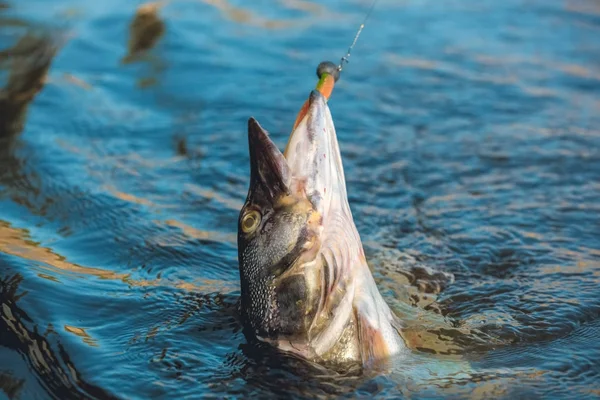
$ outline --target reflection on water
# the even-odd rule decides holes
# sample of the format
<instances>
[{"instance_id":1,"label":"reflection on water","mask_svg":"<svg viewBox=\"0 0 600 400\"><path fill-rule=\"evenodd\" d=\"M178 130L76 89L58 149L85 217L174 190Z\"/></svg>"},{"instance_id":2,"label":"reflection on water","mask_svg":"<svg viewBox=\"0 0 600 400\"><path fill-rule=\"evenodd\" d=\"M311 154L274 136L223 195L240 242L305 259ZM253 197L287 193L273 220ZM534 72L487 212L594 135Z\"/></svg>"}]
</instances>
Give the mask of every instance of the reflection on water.
<instances>
[{"instance_id":1,"label":"reflection on water","mask_svg":"<svg viewBox=\"0 0 600 400\"><path fill-rule=\"evenodd\" d=\"M156 84L158 79L157 75L165 68L164 63L161 59L151 54L150 51L155 47L165 31L165 25L159 16L159 12L166 2L153 2L143 4L139 6L131 23L129 29L128 53L122 59L122 64L128 64L136 62L145 61L149 63L151 71L149 76L143 76L138 79L138 87L143 88L147 88Z\"/></svg>"},{"instance_id":2,"label":"reflection on water","mask_svg":"<svg viewBox=\"0 0 600 400\"><path fill-rule=\"evenodd\" d=\"M346 3L285 0L261 2L177 0L143 3L26 0L0 3L0 392L10 398L153 398L278 396L300 398L356 397L409 398L588 398L600 395L600 299L600 200L600 53L598 4L592 0L532 2L379 2L330 103L342 149L351 205L378 288L405 325L403 336L412 354L370 372L354 366L336 372L246 341L238 318L237 219L248 186L246 119L253 114L268 128L277 144L284 145L297 109L314 83L314 65L343 54L369 2Z\"/></svg>"},{"instance_id":3,"label":"reflection on water","mask_svg":"<svg viewBox=\"0 0 600 400\"><path fill-rule=\"evenodd\" d=\"M52 339L55 333L49 328L44 334L40 334L36 325L32 329L27 327L33 323L25 312L16 305L20 297L27 294L19 291L19 286L23 278L18 274L0 279L0 328L2 332L2 359L14 361L10 364L11 371L22 374L29 369L35 371L37 382L33 381L27 377L23 378L17 378L8 373L3 373L0 382L0 387L10 399L17 396L26 398L33 395L30 387L25 387L25 382L35 389L43 389L56 398L109 398L113 397L102 389L86 382L78 373L62 345L53 346ZM16 360L11 351L23 354L23 360Z\"/></svg>"},{"instance_id":4,"label":"reflection on water","mask_svg":"<svg viewBox=\"0 0 600 400\"><path fill-rule=\"evenodd\" d=\"M57 49L53 40L44 36L37 36L33 34L25 34L11 47L4 49L0 53L0 64L6 68L8 74L5 85L0 91L0 136L5 136L22 130L27 106L42 88L49 68ZM0 19L0 27L2 22Z\"/></svg>"},{"instance_id":5,"label":"reflection on water","mask_svg":"<svg viewBox=\"0 0 600 400\"><path fill-rule=\"evenodd\" d=\"M235 22L267 29L282 29L289 28L293 25L293 21L276 20L266 19L260 15L259 15L248 9L232 5L230 1L226 0L201 0L206 4L214 7L224 14L229 19Z\"/></svg>"},{"instance_id":6,"label":"reflection on water","mask_svg":"<svg viewBox=\"0 0 600 400\"><path fill-rule=\"evenodd\" d=\"M162 7L162 3L147 3L138 7L134 18L130 26L130 30L128 48L128 53L123 62L131 62L137 56L153 48L165 31L165 26L158 15L158 11Z\"/></svg>"}]
</instances>

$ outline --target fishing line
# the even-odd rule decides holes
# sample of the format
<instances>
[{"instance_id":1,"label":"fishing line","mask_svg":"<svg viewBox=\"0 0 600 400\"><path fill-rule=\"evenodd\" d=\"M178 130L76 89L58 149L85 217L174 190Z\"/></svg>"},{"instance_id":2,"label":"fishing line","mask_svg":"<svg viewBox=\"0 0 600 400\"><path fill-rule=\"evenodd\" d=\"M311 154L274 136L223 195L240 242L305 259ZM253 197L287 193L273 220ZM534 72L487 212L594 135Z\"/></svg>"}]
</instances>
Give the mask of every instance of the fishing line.
<instances>
[{"instance_id":1,"label":"fishing line","mask_svg":"<svg viewBox=\"0 0 600 400\"><path fill-rule=\"evenodd\" d=\"M337 68L340 73L343 68L344 63L349 63L349 59L351 55L351 51L352 51L361 33L364 28L366 23L370 16L378 0L373 0L369 9L363 21L355 35L353 40L345 55L340 59L340 62Z\"/></svg>"},{"instance_id":2,"label":"fishing line","mask_svg":"<svg viewBox=\"0 0 600 400\"><path fill-rule=\"evenodd\" d=\"M372 0L372 2L369 9L357 31L352 42L345 55L340 59L340 63L336 66L333 62L327 61L321 62L317 67L316 74L319 79L315 89L320 92L327 100L329 100L336 82L338 81L345 63L349 63L349 59L352 50L356 44L360 35L378 0ZM310 103L307 99L302 106L296 118L293 128L294 131L306 115L309 109ZM285 155L287 152L287 146L284 153Z\"/></svg>"}]
</instances>

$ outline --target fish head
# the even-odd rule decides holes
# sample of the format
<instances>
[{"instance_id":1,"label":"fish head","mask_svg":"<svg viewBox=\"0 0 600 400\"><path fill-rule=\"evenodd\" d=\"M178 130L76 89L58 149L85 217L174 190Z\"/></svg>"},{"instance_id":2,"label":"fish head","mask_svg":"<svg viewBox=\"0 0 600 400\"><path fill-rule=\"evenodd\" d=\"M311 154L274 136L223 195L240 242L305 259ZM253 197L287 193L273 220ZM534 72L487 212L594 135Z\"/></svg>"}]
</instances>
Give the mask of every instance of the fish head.
<instances>
[{"instance_id":1,"label":"fish head","mask_svg":"<svg viewBox=\"0 0 600 400\"><path fill-rule=\"evenodd\" d=\"M284 155L271 140L268 134L255 119L251 118L248 123L249 146L251 170L250 185L246 201L240 212L238 224L238 251L240 270L242 315L246 325L250 327L256 336L268 338L305 338L324 296L323 275L320 252L326 231L322 219L343 199L347 204L344 178L331 115L325 99L317 90L310 94L308 109L304 117L292 132Z\"/></svg>"},{"instance_id":2,"label":"fish head","mask_svg":"<svg viewBox=\"0 0 600 400\"><path fill-rule=\"evenodd\" d=\"M254 119L249 120L249 137L251 168L251 179L247 200L240 213L238 232L238 245L241 285L241 309L245 327L250 328L255 337L271 343L282 349L312 360L330 362L362 361L364 365L400 352L406 347L399 334L402 326L383 299L370 272L348 202L342 161L332 117L325 98L319 91L313 91L296 124L283 154Z\"/></svg>"}]
</instances>

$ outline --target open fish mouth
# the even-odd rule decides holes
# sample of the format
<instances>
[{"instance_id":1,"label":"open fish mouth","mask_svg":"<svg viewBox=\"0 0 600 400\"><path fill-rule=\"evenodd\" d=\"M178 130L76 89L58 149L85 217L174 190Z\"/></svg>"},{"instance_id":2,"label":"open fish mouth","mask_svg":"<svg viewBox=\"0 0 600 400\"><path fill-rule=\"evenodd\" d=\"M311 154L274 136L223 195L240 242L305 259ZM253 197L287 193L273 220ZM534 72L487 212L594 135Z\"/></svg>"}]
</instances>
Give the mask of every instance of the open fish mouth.
<instances>
[{"instance_id":1,"label":"open fish mouth","mask_svg":"<svg viewBox=\"0 0 600 400\"><path fill-rule=\"evenodd\" d=\"M309 97L309 107L307 113L290 136L284 155L292 171L293 175L303 180L305 192L315 207L325 218L329 209L347 197L343 167L332 117L325 98L318 90L313 90Z\"/></svg>"},{"instance_id":2,"label":"open fish mouth","mask_svg":"<svg viewBox=\"0 0 600 400\"><path fill-rule=\"evenodd\" d=\"M253 117L249 121L249 145L253 179L259 179L272 198L276 192L299 193L303 192L317 210L325 217L330 208L341 204L347 196L343 167L332 117L325 98L318 90L313 90L309 97L309 106L306 114L293 131L283 154L271 140L268 134Z\"/></svg>"}]
</instances>

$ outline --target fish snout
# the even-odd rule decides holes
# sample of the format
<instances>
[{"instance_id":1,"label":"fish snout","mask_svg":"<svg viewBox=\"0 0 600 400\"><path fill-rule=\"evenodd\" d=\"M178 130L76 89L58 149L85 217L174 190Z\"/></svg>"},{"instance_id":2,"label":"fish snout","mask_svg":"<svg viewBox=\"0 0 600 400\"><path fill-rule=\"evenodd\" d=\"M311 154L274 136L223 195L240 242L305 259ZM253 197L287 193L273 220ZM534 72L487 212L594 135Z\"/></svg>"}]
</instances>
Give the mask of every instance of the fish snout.
<instances>
[{"instance_id":1,"label":"fish snout","mask_svg":"<svg viewBox=\"0 0 600 400\"><path fill-rule=\"evenodd\" d=\"M269 200L273 201L283 194L289 194L289 189L292 177L292 173L284 156L270 138L268 132L262 128L256 119L250 118L248 121L248 134L251 172L250 185L251 189L259 187L264 191Z\"/></svg>"}]
</instances>

